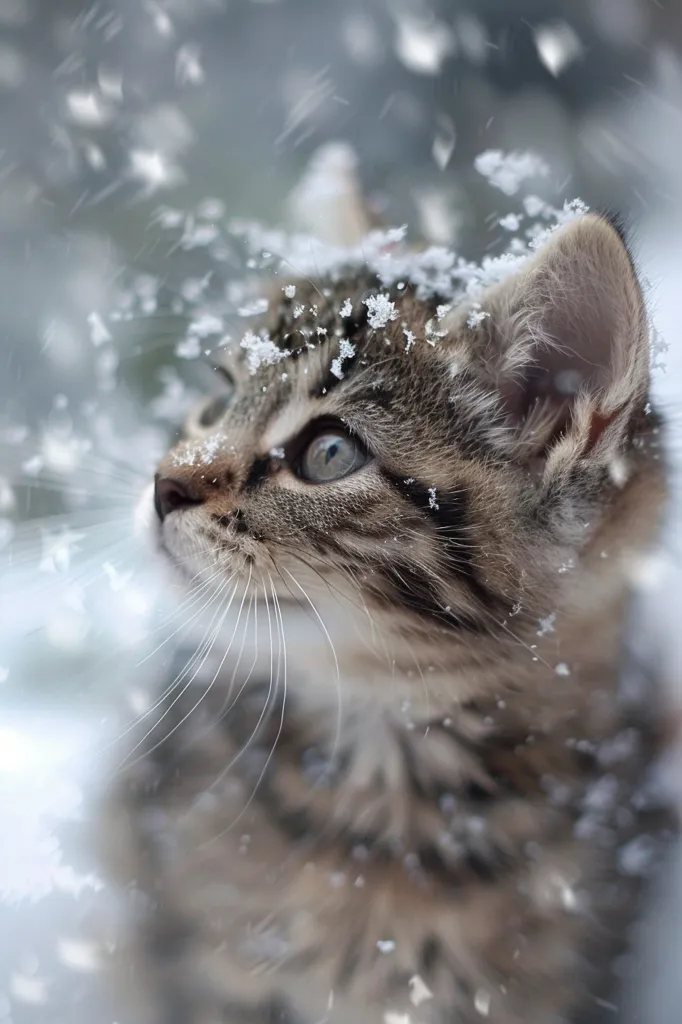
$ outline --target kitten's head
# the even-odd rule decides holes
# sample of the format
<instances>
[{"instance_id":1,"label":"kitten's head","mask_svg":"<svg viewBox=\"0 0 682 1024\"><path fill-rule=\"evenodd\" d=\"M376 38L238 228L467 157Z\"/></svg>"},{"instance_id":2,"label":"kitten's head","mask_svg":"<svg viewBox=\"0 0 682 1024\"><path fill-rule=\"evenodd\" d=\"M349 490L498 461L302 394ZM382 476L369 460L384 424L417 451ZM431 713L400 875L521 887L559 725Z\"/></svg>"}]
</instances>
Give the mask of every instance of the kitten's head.
<instances>
[{"instance_id":1,"label":"kitten's head","mask_svg":"<svg viewBox=\"0 0 682 1024\"><path fill-rule=\"evenodd\" d=\"M411 653L419 649L460 650L480 662L488 658L513 617L515 634L549 612L573 566L636 473L648 420L649 342L642 297L629 255L617 231L605 220L589 214L558 230L532 259L482 296L478 314L467 304L451 311L434 301L418 301L409 283L388 290L361 271L335 283L298 281L275 297L262 333L250 335L220 363L224 387L191 415L183 438L161 462L155 484L154 534L160 547L188 581L210 577L220 586L231 580L302 603L332 595L371 619L389 659L406 640Z\"/></svg>"}]
</instances>

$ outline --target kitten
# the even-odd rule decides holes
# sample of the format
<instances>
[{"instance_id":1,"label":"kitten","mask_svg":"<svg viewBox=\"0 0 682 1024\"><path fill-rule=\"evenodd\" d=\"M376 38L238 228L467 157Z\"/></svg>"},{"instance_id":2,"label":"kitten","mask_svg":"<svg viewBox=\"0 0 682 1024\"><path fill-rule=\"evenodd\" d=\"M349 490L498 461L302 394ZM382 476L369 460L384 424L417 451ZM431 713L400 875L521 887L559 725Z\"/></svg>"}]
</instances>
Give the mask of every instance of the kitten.
<instances>
[{"instance_id":1,"label":"kitten","mask_svg":"<svg viewBox=\"0 0 682 1024\"><path fill-rule=\"evenodd\" d=\"M162 461L145 507L152 542L189 588L216 589L211 629L230 606L239 613L218 655L201 655L199 677L164 694L123 779L108 816L108 843L120 872L141 894L135 954L136 1024L216 1024L220 1021L445 1024L587 1021L618 998L613 969L637 912L641 881L637 858L667 832L667 815L641 791L661 744L657 694L620 688L620 649L631 565L656 539L666 494L658 418L649 406L649 340L643 298L626 246L610 222L590 213L557 230L535 256L481 297L480 311L442 309L442 299L418 299L410 283L386 289L369 270L277 289L262 328L220 363L226 386L192 415L182 439Z\"/></svg>"}]
</instances>

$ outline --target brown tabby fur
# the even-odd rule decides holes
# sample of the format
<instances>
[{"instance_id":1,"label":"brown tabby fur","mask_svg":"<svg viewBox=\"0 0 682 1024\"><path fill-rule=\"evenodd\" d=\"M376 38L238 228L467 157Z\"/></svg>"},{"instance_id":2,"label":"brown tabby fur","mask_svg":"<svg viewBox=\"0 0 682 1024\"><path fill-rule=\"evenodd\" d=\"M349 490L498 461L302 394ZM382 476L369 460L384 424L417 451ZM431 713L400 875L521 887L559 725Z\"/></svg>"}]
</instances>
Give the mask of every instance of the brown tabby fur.
<instances>
[{"instance_id":1,"label":"brown tabby fur","mask_svg":"<svg viewBox=\"0 0 682 1024\"><path fill-rule=\"evenodd\" d=\"M198 683L164 698L123 778L107 815L107 846L119 876L142 895L127 984L136 990L134 1024L216 1024L227 1021L385 1024L553 1024L587 1019L618 1000L612 970L637 911L641 880L631 867L632 839L661 834L661 815L640 791L659 744L656 698L644 691L623 694L619 686L621 644L631 565L654 542L666 494L657 419L648 406L649 340L640 289L622 239L607 221L591 214L560 229L528 264L481 298L488 318L470 328L466 306L433 321L438 301L417 301L410 286L389 291L400 315L380 330L371 330L362 298L384 291L376 280L353 269L336 281L298 282L295 299L273 292L267 327L284 358L251 374L241 351L229 357L237 392L221 421L202 431L198 413L158 471L183 483L197 503L150 525L155 542L189 583L218 572L248 619L227 662L209 656ZM295 476L291 444L314 420L342 420L373 456L366 467L334 484L311 485ZM356 347L340 380L329 372L342 335ZM577 394L560 394L557 373L576 370L583 382ZM407 352L404 324L417 339ZM350 297L352 317L338 313ZM428 344L434 323L443 336Z\"/></svg>"}]
</instances>

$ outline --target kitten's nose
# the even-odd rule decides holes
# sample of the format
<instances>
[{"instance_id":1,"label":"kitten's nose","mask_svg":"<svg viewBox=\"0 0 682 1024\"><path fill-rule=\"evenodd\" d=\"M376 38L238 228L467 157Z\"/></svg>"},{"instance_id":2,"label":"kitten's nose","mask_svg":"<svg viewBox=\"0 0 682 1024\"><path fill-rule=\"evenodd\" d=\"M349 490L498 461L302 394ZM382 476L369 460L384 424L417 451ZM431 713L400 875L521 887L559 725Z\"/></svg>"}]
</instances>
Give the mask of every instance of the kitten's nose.
<instances>
[{"instance_id":1,"label":"kitten's nose","mask_svg":"<svg viewBox=\"0 0 682 1024\"><path fill-rule=\"evenodd\" d=\"M178 480L157 474L155 478L154 499L155 511L162 522L167 515L174 511L179 510L202 503L203 498L190 490L187 484Z\"/></svg>"}]
</instances>

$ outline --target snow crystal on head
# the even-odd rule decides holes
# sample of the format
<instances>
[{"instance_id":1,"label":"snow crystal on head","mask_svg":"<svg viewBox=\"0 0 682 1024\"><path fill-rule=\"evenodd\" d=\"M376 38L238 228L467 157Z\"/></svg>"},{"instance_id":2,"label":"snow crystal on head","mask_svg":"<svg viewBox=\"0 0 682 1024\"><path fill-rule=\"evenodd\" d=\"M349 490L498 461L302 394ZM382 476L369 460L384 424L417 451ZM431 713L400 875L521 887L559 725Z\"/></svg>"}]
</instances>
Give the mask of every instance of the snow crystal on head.
<instances>
[{"instance_id":1,"label":"snow crystal on head","mask_svg":"<svg viewBox=\"0 0 682 1024\"><path fill-rule=\"evenodd\" d=\"M268 366L276 364L291 353L287 350L279 349L271 340L266 331L256 335L253 331L247 331L240 343L240 347L247 351L247 364L251 375L255 374L261 366Z\"/></svg>"},{"instance_id":2,"label":"snow crystal on head","mask_svg":"<svg viewBox=\"0 0 682 1024\"><path fill-rule=\"evenodd\" d=\"M355 354L355 347L346 339L341 339L338 358L333 360L331 366L331 371L338 379L342 379L344 375L342 365L344 360L352 358Z\"/></svg>"},{"instance_id":3,"label":"snow crystal on head","mask_svg":"<svg viewBox=\"0 0 682 1024\"><path fill-rule=\"evenodd\" d=\"M232 229L251 250L280 260L279 271L290 274L292 266L299 277L328 278L338 282L362 269L375 275L381 288L403 290L408 284L419 301L436 297L451 305L470 299L474 303L487 288L497 284L517 271L554 230L589 210L581 200L575 199L558 208L535 195L522 198L522 208L499 220L509 237L506 251L497 256L485 256L480 263L466 260L451 248L435 245L420 249L410 248L406 241L406 227L369 233L360 245L344 247L330 245L305 235L288 235L280 231L265 230L256 224L234 223ZM490 151L477 159L477 168L493 185L509 195L515 194L525 178L545 176L548 167L536 155ZM381 329L398 316L389 294L381 292L365 300L370 328ZM339 309L339 315L345 319L352 314L352 301L346 298Z\"/></svg>"},{"instance_id":4,"label":"snow crystal on head","mask_svg":"<svg viewBox=\"0 0 682 1024\"><path fill-rule=\"evenodd\" d=\"M226 434L217 433L211 435L204 440L187 445L179 449L174 449L171 454L171 458L175 466L209 466L229 443Z\"/></svg>"},{"instance_id":5,"label":"snow crystal on head","mask_svg":"<svg viewBox=\"0 0 682 1024\"><path fill-rule=\"evenodd\" d=\"M244 221L220 222L219 216L210 222L217 232L205 245L209 256L224 262L226 251L243 254L246 275L241 287L235 282L207 309L210 273L181 289L182 303L192 305L189 329L176 348L176 355L184 359L199 358L212 347L227 345L231 339L224 333L227 316L259 316L267 304L258 292L261 277L281 274L290 282L281 286L296 328L308 308L300 301L301 287L294 282L310 279L339 283L363 275L376 280L376 287L362 298L370 330L386 330L400 315L398 296L408 292L419 301L438 300L438 310L427 332L426 342L435 346L442 336L440 325L452 308L467 305L469 328L478 328L488 315L481 299L486 290L518 271L555 229L588 210L579 199L557 207L531 192L519 195L517 208L506 212L496 221L504 231L504 251L477 261L467 260L446 245L414 246L407 238L407 226L369 232L359 243L342 246L328 243L305 234L292 234ZM489 185L508 196L515 196L526 182L547 178L550 168L537 154L488 150L478 156L473 164ZM236 342L245 352L249 373L278 363L290 354L277 346L266 332L255 327ZM156 219L164 229L179 231L183 239L193 225L205 222L205 214L198 209L186 214L164 208ZM342 321L353 317L353 298L342 294L335 311ZM90 324L94 344L105 338L106 325L93 314ZM343 375L343 361L349 356L343 349L333 361L332 373ZM407 323L402 328L408 351L416 343ZM323 338L326 327L318 325L317 334Z\"/></svg>"},{"instance_id":6,"label":"snow crystal on head","mask_svg":"<svg viewBox=\"0 0 682 1024\"><path fill-rule=\"evenodd\" d=\"M389 322L396 319L399 315L394 303L387 294L380 293L363 300L363 303L367 306L368 314L367 318L370 326L374 329L379 329L388 325Z\"/></svg>"}]
</instances>

